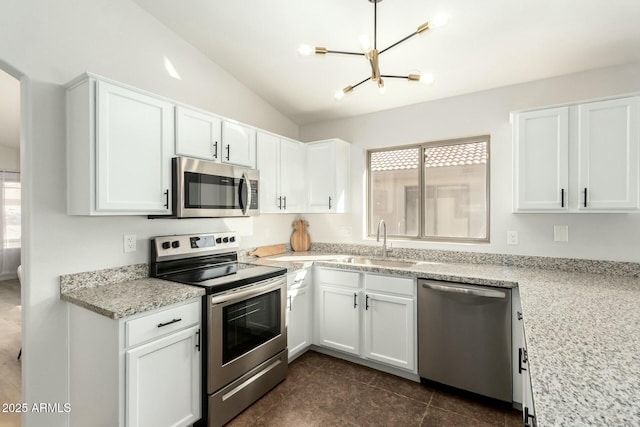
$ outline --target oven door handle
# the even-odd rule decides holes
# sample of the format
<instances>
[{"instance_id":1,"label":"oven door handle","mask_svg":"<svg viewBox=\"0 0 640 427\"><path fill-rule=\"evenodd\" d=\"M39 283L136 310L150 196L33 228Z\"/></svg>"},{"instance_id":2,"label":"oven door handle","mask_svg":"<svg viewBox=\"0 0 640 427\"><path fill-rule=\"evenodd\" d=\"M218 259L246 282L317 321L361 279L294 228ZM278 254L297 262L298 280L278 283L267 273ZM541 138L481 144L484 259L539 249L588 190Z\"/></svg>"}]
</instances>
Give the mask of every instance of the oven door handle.
<instances>
[{"instance_id":1,"label":"oven door handle","mask_svg":"<svg viewBox=\"0 0 640 427\"><path fill-rule=\"evenodd\" d=\"M246 299L266 293L276 290L282 287L285 283L283 277L274 281L270 282L257 288L251 287L248 289L237 291L227 294L223 294L211 297L210 301L211 305L219 305Z\"/></svg>"}]
</instances>

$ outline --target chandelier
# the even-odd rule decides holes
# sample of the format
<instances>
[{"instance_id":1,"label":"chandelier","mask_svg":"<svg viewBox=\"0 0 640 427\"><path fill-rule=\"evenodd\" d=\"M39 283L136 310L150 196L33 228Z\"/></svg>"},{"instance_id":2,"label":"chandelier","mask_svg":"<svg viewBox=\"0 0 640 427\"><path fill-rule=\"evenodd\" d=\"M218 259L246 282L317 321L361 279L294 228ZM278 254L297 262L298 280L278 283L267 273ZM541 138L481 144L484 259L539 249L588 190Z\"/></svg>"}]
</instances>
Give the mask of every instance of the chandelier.
<instances>
[{"instance_id":1,"label":"chandelier","mask_svg":"<svg viewBox=\"0 0 640 427\"><path fill-rule=\"evenodd\" d=\"M313 54L321 55L332 54L351 55L364 56L368 61L371 68L371 76L366 78L355 84L347 86L343 89L336 92L334 96L337 100L342 99L346 94L350 93L357 87L370 80L377 84L380 92L384 93L385 88L384 83L384 79L405 79L409 81L419 81L430 84L433 80L433 76L429 74L423 74L418 71L410 73L406 75L391 75L381 74L379 66L379 56L385 52L406 41L416 35L422 34L428 30L442 26L446 24L448 20L447 15L439 15L431 22L426 22L418 27L416 31L383 49L378 51L377 44L377 5L381 0L367 0L374 5L373 47L372 49L367 35L359 37L364 52L354 52L334 50L330 50L325 47L317 47L313 48L308 45L301 45L298 50L301 55L307 56Z\"/></svg>"}]
</instances>

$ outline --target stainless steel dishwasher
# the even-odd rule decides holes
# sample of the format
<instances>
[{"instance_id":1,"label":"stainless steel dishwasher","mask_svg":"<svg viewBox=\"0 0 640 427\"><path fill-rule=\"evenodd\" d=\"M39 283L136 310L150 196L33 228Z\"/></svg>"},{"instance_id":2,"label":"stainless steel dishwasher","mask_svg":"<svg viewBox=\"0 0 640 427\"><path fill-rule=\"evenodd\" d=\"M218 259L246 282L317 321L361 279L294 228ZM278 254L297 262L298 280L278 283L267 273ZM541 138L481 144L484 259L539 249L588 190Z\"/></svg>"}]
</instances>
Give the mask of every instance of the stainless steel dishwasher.
<instances>
[{"instance_id":1,"label":"stainless steel dishwasher","mask_svg":"<svg viewBox=\"0 0 640 427\"><path fill-rule=\"evenodd\" d=\"M421 378L508 402L512 402L512 370L511 293L510 289L431 280L418 279L418 370Z\"/></svg>"}]
</instances>

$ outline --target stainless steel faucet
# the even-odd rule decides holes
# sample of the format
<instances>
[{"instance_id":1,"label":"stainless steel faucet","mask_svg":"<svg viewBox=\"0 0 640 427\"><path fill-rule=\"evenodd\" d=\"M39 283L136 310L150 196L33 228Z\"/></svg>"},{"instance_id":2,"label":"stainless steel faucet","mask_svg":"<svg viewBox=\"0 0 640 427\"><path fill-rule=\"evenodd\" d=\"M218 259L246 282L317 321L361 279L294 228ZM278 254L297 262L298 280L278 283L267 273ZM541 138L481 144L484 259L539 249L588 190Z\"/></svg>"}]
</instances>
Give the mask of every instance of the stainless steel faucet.
<instances>
[{"instance_id":1,"label":"stainless steel faucet","mask_svg":"<svg viewBox=\"0 0 640 427\"><path fill-rule=\"evenodd\" d=\"M383 228L383 241L382 250L383 258L387 258L388 253L392 250L387 248L387 227L385 222L384 219L381 219L378 224L377 233L377 237L376 241L379 242L380 240L380 231L381 225Z\"/></svg>"}]
</instances>

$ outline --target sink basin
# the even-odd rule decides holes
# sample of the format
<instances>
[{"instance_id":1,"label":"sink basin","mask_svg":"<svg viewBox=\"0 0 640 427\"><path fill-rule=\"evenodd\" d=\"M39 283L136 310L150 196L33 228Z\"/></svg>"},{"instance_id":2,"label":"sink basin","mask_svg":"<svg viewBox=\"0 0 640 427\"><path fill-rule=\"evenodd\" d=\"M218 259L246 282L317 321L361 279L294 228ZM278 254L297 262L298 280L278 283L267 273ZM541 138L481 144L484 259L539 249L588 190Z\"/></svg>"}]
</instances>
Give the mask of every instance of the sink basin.
<instances>
[{"instance_id":1,"label":"sink basin","mask_svg":"<svg viewBox=\"0 0 640 427\"><path fill-rule=\"evenodd\" d=\"M397 261L392 260L382 259L369 258L365 257L348 257L340 260L340 262L358 265L383 266L381 267L396 267L405 268L413 266L417 263L413 262Z\"/></svg>"}]
</instances>

